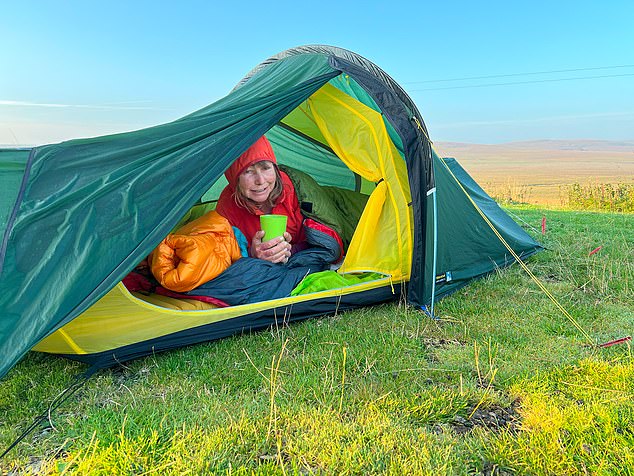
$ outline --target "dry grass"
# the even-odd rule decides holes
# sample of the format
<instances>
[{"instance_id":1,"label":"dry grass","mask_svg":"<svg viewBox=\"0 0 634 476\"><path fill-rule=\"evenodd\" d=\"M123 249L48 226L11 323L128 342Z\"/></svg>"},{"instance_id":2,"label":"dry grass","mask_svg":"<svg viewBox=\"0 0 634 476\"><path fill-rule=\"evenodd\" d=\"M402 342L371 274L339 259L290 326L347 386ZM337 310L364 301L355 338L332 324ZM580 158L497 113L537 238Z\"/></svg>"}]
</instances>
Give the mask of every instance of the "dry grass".
<instances>
[{"instance_id":1,"label":"dry grass","mask_svg":"<svg viewBox=\"0 0 634 476\"><path fill-rule=\"evenodd\" d=\"M634 185L624 184L595 184L583 185L576 183L575 184L564 187L562 195L562 204L572 209L583 210L597 210L613 212L634 212Z\"/></svg>"},{"instance_id":2,"label":"dry grass","mask_svg":"<svg viewBox=\"0 0 634 476\"><path fill-rule=\"evenodd\" d=\"M489 145L446 143L435 143L436 151L443 157L455 157L460 163L487 192L504 203L526 203L553 206L565 205L568 198L567 189L575 184L584 187L595 185L604 186L634 186L634 142L580 141L536 141Z\"/></svg>"}]
</instances>

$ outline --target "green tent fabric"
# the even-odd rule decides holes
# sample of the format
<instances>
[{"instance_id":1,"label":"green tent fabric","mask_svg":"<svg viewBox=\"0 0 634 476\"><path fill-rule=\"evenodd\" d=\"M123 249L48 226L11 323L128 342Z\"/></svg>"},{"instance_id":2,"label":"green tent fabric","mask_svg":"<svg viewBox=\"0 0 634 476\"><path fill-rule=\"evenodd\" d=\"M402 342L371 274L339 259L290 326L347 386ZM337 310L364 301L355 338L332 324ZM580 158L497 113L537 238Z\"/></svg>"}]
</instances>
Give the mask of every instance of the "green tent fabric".
<instances>
[{"instance_id":1,"label":"green tent fabric","mask_svg":"<svg viewBox=\"0 0 634 476\"><path fill-rule=\"evenodd\" d=\"M2 186L0 189L0 230L5 230L7 224L18 196L23 179L25 167L29 157L30 149L0 149L0 183Z\"/></svg>"},{"instance_id":2,"label":"green tent fabric","mask_svg":"<svg viewBox=\"0 0 634 476\"><path fill-rule=\"evenodd\" d=\"M35 148L26 165L29 175L14 222L7 223L0 274L0 334L1 376L37 341L84 311L126 275L143 256L147 255L238 155L308 96L339 72L331 68L325 56L293 56L286 61L274 63L265 75L255 76L248 84L208 107L174 122L136 132L75 141ZM180 194L164 193L171 190L182 190Z\"/></svg>"},{"instance_id":3,"label":"green tent fabric","mask_svg":"<svg viewBox=\"0 0 634 476\"><path fill-rule=\"evenodd\" d=\"M434 154L434 159L437 188L438 216L437 263L436 267L437 285L436 297L440 298L456 290L475 278L485 275L493 269L508 266L514 262L514 258L479 214L469 199L469 196L491 222L509 245L524 259L542 249L539 245L501 209L453 158L441 159Z\"/></svg>"},{"instance_id":4,"label":"green tent fabric","mask_svg":"<svg viewBox=\"0 0 634 476\"><path fill-rule=\"evenodd\" d=\"M295 48L276 55L257 66L224 98L177 121L137 131L36 147L30 150L0 150L0 240L0 378L35 344L78 316L108 292L202 199L216 199L223 185L222 174L231 163L258 138L266 132L276 152L285 157L279 163L297 168L314 178L322 186L332 186L355 193L371 191L375 184L361 180L321 143L317 134L305 136L280 121L327 83L382 114L388 134L406 165L411 196L413 247L410 280L406 284L408 301L415 305L429 304L432 292L434 217L439 223L437 272L449 272L454 279L438 286L437 297L499 265L508 264L505 251L492 243L489 234L455 180L461 180L473 194L483 193L451 160L440 164L434 155L424 122L414 103L397 83L374 64L352 52L334 47L316 45ZM486 194L477 198L479 204L495 216L505 238L516 237L517 252L527 256L541 248L513 222L508 222ZM437 189L439 208L436 217L428 195ZM182 345L194 340L194 331L182 334ZM461 227L472 226L477 230L469 237L462 235ZM352 304L361 306L368 299L358 296ZM438 186L434 167L444 183ZM453 167L456 177L446 172Z\"/></svg>"}]
</instances>

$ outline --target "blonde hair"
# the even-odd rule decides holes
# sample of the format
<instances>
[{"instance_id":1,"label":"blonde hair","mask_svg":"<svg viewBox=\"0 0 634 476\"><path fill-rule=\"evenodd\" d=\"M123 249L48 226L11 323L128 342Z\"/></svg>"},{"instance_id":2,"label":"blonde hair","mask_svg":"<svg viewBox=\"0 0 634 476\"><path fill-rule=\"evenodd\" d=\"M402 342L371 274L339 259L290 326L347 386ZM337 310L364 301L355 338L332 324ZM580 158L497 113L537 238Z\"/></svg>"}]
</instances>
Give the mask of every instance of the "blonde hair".
<instances>
[{"instance_id":1,"label":"blonde hair","mask_svg":"<svg viewBox=\"0 0 634 476\"><path fill-rule=\"evenodd\" d=\"M239 179L234 190L233 197L234 201L239 207L244 208L251 211L260 207L255 202L247 197L240 188ZM278 168L276 164L271 162L274 168L276 176L276 182L266 202L267 205L274 207L278 198L281 196L283 189L282 179Z\"/></svg>"}]
</instances>

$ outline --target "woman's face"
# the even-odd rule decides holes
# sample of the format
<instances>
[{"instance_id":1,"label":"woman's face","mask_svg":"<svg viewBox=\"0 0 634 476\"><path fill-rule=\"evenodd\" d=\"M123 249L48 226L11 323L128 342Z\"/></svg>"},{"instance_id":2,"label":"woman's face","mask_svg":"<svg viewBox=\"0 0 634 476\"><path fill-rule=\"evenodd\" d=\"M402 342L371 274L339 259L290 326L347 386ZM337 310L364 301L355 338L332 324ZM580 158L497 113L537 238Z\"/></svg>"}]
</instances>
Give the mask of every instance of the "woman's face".
<instances>
[{"instance_id":1,"label":"woman's face","mask_svg":"<svg viewBox=\"0 0 634 476\"><path fill-rule=\"evenodd\" d=\"M275 165L269 161L260 161L250 166L241 173L239 177L238 184L240 190L245 197L257 203L265 203L268 199L270 194L275 187L276 179Z\"/></svg>"}]
</instances>

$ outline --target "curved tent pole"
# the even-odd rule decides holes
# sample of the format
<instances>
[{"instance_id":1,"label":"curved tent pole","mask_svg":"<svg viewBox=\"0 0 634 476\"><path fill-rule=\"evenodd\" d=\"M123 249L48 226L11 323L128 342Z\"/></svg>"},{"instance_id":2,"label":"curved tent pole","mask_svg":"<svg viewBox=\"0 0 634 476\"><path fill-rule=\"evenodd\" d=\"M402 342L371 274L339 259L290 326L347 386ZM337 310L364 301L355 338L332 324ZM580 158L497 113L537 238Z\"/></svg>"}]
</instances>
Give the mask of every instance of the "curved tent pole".
<instances>
[{"instance_id":1,"label":"curved tent pole","mask_svg":"<svg viewBox=\"0 0 634 476\"><path fill-rule=\"evenodd\" d=\"M432 265L431 288L431 298L430 313L432 318L435 318L434 310L435 302L436 281L437 269L437 240L438 232L437 209L437 200L436 187L433 187L427 194L428 196L432 195L433 217L433 250Z\"/></svg>"}]
</instances>

